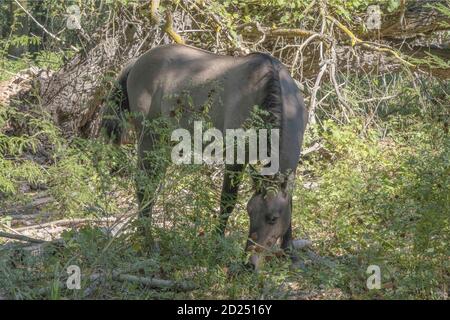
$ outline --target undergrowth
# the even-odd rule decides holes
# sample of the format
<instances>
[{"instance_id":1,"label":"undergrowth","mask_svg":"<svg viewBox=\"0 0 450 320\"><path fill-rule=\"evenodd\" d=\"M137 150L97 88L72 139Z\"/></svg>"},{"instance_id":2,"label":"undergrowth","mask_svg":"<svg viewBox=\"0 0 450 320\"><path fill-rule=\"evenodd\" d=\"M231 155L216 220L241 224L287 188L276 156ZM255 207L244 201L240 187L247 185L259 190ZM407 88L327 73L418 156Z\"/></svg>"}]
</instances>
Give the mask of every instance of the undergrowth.
<instances>
[{"instance_id":1,"label":"undergrowth","mask_svg":"<svg viewBox=\"0 0 450 320\"><path fill-rule=\"evenodd\" d=\"M316 139L323 146L320 150L304 157L298 170L293 213L294 237L311 239L316 253L332 262L328 264L315 263L303 252L305 269L292 269L286 259L275 258L267 262L260 273L232 273L246 257L243 249L247 234L248 220L244 207L252 189L248 175L241 189L239 204L230 220L226 238L217 237L213 231L217 221L222 172L220 167L191 165L170 167L158 195L152 232L158 243L157 250L143 254L143 239L136 234L134 221L116 236L103 227L91 225L63 232L64 247L51 246L39 255L8 249L6 245L0 249L0 287L7 296L20 299L41 297L51 299L80 298L213 298L324 298L399 299L447 299L450 279L449 247L450 221L450 140L448 132L448 105L428 101L424 107L416 105L417 93L406 88L406 93L385 103L369 126L365 117L356 114L347 124L325 119L306 137L306 147ZM133 146L116 147L97 139L65 138L47 116L40 113L22 113L8 106L0 106L0 115L0 223L7 225L11 220L7 209L30 201L34 195L44 191L53 198L47 209L59 217L107 217L137 213L134 186L136 171L136 152ZM115 280L110 276L95 285L88 276L117 269L133 271L143 275L178 281L192 281L199 288L188 292L150 289L140 285ZM82 272L82 290L68 290L64 285L68 265L78 265ZM380 290L369 290L366 285L368 265L379 265L382 278Z\"/></svg>"}]
</instances>

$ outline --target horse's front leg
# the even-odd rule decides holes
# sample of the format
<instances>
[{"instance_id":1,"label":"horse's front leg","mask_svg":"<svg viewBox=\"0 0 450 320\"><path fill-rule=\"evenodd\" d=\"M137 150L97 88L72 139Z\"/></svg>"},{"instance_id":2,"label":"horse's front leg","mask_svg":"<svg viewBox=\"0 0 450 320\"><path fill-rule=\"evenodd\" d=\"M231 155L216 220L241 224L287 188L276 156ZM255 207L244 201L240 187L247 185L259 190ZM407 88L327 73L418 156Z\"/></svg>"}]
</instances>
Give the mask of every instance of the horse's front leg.
<instances>
[{"instance_id":1,"label":"horse's front leg","mask_svg":"<svg viewBox=\"0 0 450 320\"><path fill-rule=\"evenodd\" d=\"M293 245L292 232L292 228L290 224L289 227L285 234L282 236L281 241L281 248L284 252L284 253L290 257L292 263L292 267L296 268L298 267L303 268L303 265L295 251L295 249Z\"/></svg>"},{"instance_id":2,"label":"horse's front leg","mask_svg":"<svg viewBox=\"0 0 450 320\"><path fill-rule=\"evenodd\" d=\"M283 236L282 234L281 241L281 248L290 258L293 264L293 265L297 265L300 261L300 260L295 252L293 244L292 233L292 222L290 222L287 230ZM290 209L292 213L292 197L290 200L290 205L289 211Z\"/></svg>"},{"instance_id":3,"label":"horse's front leg","mask_svg":"<svg viewBox=\"0 0 450 320\"><path fill-rule=\"evenodd\" d=\"M237 201L237 197L239 186L242 180L242 173L244 169L244 165L227 165L225 168L221 198L220 208L219 225L217 231L222 237L224 234L228 219L235 207Z\"/></svg>"}]
</instances>

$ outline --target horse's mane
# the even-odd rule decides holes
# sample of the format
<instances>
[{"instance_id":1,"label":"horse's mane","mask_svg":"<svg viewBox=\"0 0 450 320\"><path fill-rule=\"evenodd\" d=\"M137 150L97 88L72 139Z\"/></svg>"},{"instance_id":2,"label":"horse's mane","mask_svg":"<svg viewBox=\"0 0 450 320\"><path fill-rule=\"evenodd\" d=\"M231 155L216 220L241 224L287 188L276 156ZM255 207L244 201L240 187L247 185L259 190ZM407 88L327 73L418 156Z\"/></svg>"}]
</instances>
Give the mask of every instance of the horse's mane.
<instances>
[{"instance_id":1,"label":"horse's mane","mask_svg":"<svg viewBox=\"0 0 450 320\"><path fill-rule=\"evenodd\" d=\"M272 128L276 128L280 129L280 139L282 139L283 132L282 127L283 110L282 97L282 86L279 73L282 66L281 62L269 55L264 53L255 53L264 58L265 62L268 62L269 70L265 76L265 89L266 95L262 102L261 109L268 112L268 116L264 118ZM285 188L285 177L279 173L269 177L267 176L261 176L253 170L251 175L252 175L253 180L256 190L264 194L268 191L273 189L276 184L283 189ZM251 165L250 168L252 170Z\"/></svg>"},{"instance_id":2,"label":"horse's mane","mask_svg":"<svg viewBox=\"0 0 450 320\"><path fill-rule=\"evenodd\" d=\"M269 55L262 53L258 54L264 56L266 60L270 61L270 70L267 74L266 90L267 94L263 101L261 106L263 110L267 111L269 114L269 120L271 124L278 128L282 127L281 126L282 116L282 93L280 80L279 73L279 68L281 67L281 63L277 60Z\"/></svg>"}]
</instances>

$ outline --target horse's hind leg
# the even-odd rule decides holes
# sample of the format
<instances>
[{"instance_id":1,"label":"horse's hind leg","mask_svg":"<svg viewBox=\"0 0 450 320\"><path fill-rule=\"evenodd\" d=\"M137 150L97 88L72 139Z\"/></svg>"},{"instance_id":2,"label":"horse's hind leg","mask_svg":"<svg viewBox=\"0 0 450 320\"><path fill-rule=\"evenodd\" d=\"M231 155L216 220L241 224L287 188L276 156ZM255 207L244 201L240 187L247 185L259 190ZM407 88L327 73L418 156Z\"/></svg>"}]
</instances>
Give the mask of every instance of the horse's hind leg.
<instances>
[{"instance_id":1,"label":"horse's hind leg","mask_svg":"<svg viewBox=\"0 0 450 320\"><path fill-rule=\"evenodd\" d=\"M157 141L158 137L155 135L149 134L139 140L138 152L138 171L136 177L136 189L139 206L139 231L147 240L148 238L150 245L153 241L151 232L152 216L152 210L156 199L157 191L165 173L165 164L160 161L155 161L157 157L153 157L152 154L157 146Z\"/></svg>"},{"instance_id":2,"label":"horse's hind leg","mask_svg":"<svg viewBox=\"0 0 450 320\"><path fill-rule=\"evenodd\" d=\"M223 236L224 234L228 219L235 207L237 200L237 195L240 184L242 180L242 172L244 168L244 165L227 165L225 168L221 198L220 213L219 219L220 219L218 230L218 233Z\"/></svg>"}]
</instances>

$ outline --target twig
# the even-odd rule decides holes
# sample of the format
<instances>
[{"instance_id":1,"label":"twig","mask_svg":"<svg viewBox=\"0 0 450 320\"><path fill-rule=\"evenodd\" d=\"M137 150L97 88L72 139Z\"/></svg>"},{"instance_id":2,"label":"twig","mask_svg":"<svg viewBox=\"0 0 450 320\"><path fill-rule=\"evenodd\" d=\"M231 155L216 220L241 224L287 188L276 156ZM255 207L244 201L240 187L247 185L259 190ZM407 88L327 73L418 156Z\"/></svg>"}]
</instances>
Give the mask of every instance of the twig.
<instances>
[{"instance_id":1,"label":"twig","mask_svg":"<svg viewBox=\"0 0 450 320\"><path fill-rule=\"evenodd\" d=\"M332 81L337 96L339 101L344 106L343 110L344 112L343 113L346 118L348 122L350 121L345 110L346 109L350 111L351 112L352 110L343 96L340 90L340 86L337 81L336 76L336 71L337 57L334 43L331 47L331 57L332 61L330 65L330 77Z\"/></svg>"},{"instance_id":2,"label":"twig","mask_svg":"<svg viewBox=\"0 0 450 320\"><path fill-rule=\"evenodd\" d=\"M214 32L214 30L208 29L185 29L187 30L182 30L178 32L181 33L193 33L210 32Z\"/></svg>"},{"instance_id":3,"label":"twig","mask_svg":"<svg viewBox=\"0 0 450 320\"><path fill-rule=\"evenodd\" d=\"M18 0L14 0L14 1L30 18L46 33L54 39L64 44L66 43L61 39L49 31L32 16L30 12L25 9ZM79 52L79 49L71 45L70 44L70 48L76 52Z\"/></svg>"},{"instance_id":4,"label":"twig","mask_svg":"<svg viewBox=\"0 0 450 320\"><path fill-rule=\"evenodd\" d=\"M395 94L393 95L381 97L376 97L362 100L355 102L358 103L366 103L378 101L379 102L386 100L392 99L398 96L400 94Z\"/></svg>"},{"instance_id":5,"label":"twig","mask_svg":"<svg viewBox=\"0 0 450 320\"><path fill-rule=\"evenodd\" d=\"M12 228L2 223L0 223L0 227L1 227L10 231L16 234L19 234L20 236L20 232L19 232Z\"/></svg>"},{"instance_id":6,"label":"twig","mask_svg":"<svg viewBox=\"0 0 450 320\"><path fill-rule=\"evenodd\" d=\"M324 146L322 144L318 143L314 143L311 147L304 149L301 153L302 157L314 152L321 150Z\"/></svg>"}]
</instances>

